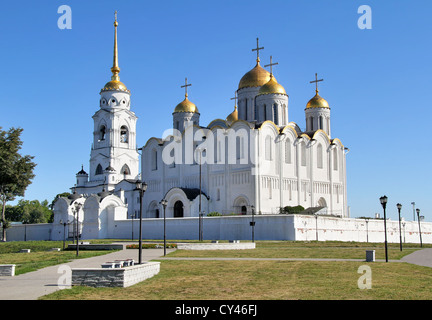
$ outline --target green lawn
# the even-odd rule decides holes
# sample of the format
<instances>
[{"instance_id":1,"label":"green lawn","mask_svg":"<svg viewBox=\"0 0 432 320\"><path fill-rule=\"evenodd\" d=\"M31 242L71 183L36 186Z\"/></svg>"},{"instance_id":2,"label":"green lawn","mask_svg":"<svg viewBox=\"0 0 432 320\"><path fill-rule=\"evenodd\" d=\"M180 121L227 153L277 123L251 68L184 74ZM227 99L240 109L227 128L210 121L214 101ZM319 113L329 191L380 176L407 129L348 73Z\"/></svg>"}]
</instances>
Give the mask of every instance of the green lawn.
<instances>
[{"instance_id":1,"label":"green lawn","mask_svg":"<svg viewBox=\"0 0 432 320\"><path fill-rule=\"evenodd\" d=\"M279 261L269 260L247 261L234 261L160 260L161 264L160 274L128 288L101 288L75 287L45 296L43 299L75 300L79 299L102 300L166 300L268 300L291 299L314 300L432 300L432 268L424 267L398 262L376 262L372 263L347 261ZM256 250L216 250L212 251L178 250L168 255L168 257L229 257L272 258L328 258L365 259L365 249L375 249L378 259L384 258L383 244L363 243L324 242L258 241ZM372 289L359 289L358 281L362 274L358 273L359 266L371 266ZM399 259L404 255L420 248L416 245L407 245L401 254L398 244L390 244L389 249L389 259Z\"/></svg>"}]
</instances>

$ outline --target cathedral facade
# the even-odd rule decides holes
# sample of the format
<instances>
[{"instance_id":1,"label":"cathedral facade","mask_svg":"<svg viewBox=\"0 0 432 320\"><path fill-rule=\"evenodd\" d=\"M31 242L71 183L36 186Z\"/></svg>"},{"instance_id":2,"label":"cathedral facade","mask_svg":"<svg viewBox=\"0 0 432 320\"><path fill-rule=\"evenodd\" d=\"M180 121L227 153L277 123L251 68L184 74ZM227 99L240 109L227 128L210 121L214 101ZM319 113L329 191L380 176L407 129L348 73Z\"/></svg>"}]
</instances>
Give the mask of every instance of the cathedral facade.
<instances>
[{"instance_id":1,"label":"cathedral facade","mask_svg":"<svg viewBox=\"0 0 432 320\"><path fill-rule=\"evenodd\" d=\"M348 218L346 175L346 154L348 150L340 140L331 136L330 104L318 94L318 78L311 82L316 83L315 95L305 104L305 131L289 118L289 97L284 87L278 83L272 72L274 64L270 59L270 72L260 65L258 38L256 51L257 57L255 66L241 77L237 86L233 113L204 125L200 121L200 110L189 98L187 79L184 86L186 97L172 111L172 127L159 138L150 138L142 148L137 148L136 139L137 117L133 111L130 92L120 80L119 73L116 19L114 38L114 55L111 80L100 91L99 107L93 116L94 126L88 173L83 168L76 174L75 197L59 199L54 207L55 221L68 221L73 217L72 202L81 201L80 218L83 223L83 233L93 237L103 237L103 231L110 216L115 216L119 219L138 218L142 201L142 218L163 218L162 198L167 201L166 217L195 217L216 212L221 215L240 214L278 214L283 207L300 205L306 208L314 208L321 214ZM142 200L135 184L140 181L145 182L147 187ZM205 106L199 108L205 113Z\"/></svg>"}]
</instances>

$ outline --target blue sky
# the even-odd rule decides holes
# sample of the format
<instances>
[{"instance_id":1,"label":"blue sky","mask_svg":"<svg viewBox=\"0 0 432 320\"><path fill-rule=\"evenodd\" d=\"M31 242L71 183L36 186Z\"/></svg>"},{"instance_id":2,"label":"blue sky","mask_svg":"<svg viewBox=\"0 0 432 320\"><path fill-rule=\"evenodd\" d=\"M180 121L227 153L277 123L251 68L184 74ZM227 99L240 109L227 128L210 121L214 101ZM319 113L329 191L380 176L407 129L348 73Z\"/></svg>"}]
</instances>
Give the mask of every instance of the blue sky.
<instances>
[{"instance_id":1,"label":"blue sky","mask_svg":"<svg viewBox=\"0 0 432 320\"><path fill-rule=\"evenodd\" d=\"M36 177L26 192L25 198L51 201L57 193L69 191L82 164L88 170L93 127L92 115L98 110L100 89L110 80L113 48L113 12L118 11L119 62L121 79L132 92L132 108L138 117L137 141L140 147L152 136L161 136L164 130L172 126L172 111L185 95L182 86L185 76L190 80L189 97L199 108L204 126L216 118L225 118L233 109L233 96L241 77L254 66L256 55L250 50L256 46L256 37L260 38L262 65L268 63L271 54L278 64L273 73L289 94L289 119L305 128L304 107L314 93L314 86L308 83L317 74L326 80L320 84L320 93L331 105L332 137L340 139L350 150L347 156L348 200L352 217L369 216L383 212L378 198L385 194L389 197L388 216L397 220L396 202L403 204L402 215L410 221L413 216L411 202L415 201L427 221L431 221L431 182L429 129L432 115L429 97L432 90L431 1L371 0L244 1L114 1L66 1L24 1L3 3L0 24L0 39L2 43L0 90L2 97L0 127L24 127L22 153L36 156ZM72 30L61 30L57 27L58 7L65 4L72 8ZM357 27L358 7L365 4L372 8L372 30L362 30Z\"/></svg>"}]
</instances>

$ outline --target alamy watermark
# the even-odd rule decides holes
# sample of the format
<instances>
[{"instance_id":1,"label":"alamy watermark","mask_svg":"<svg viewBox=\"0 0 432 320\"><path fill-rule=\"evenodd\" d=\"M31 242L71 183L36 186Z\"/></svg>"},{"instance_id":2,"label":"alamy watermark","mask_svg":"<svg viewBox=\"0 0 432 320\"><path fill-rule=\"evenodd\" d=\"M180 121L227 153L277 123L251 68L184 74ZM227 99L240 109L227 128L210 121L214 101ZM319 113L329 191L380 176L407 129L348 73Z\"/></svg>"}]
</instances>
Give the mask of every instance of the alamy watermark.
<instances>
[{"instance_id":1,"label":"alamy watermark","mask_svg":"<svg viewBox=\"0 0 432 320\"><path fill-rule=\"evenodd\" d=\"M358 280L357 284L359 289L371 289L372 287L372 271L370 266L366 265L362 265L358 268L357 273L361 274L361 275Z\"/></svg>"},{"instance_id":2,"label":"alamy watermark","mask_svg":"<svg viewBox=\"0 0 432 320\"><path fill-rule=\"evenodd\" d=\"M58 28L62 30L65 29L72 29L72 10L70 6L66 5L62 5L58 7L57 13L62 14L59 18L58 17L57 24Z\"/></svg>"},{"instance_id":3,"label":"alamy watermark","mask_svg":"<svg viewBox=\"0 0 432 320\"><path fill-rule=\"evenodd\" d=\"M366 5L361 5L358 9L358 14L362 14L359 18L357 22L358 28L362 30L367 29L372 29L372 10L370 6Z\"/></svg>"}]
</instances>

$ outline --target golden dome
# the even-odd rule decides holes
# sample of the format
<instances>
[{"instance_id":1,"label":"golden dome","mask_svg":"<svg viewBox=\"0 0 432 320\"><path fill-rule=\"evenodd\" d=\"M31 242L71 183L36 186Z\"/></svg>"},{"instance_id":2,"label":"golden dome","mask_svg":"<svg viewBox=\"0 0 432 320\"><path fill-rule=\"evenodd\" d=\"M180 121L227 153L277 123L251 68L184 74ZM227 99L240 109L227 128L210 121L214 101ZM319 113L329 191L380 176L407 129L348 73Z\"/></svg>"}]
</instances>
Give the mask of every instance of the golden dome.
<instances>
[{"instance_id":1,"label":"golden dome","mask_svg":"<svg viewBox=\"0 0 432 320\"><path fill-rule=\"evenodd\" d=\"M233 122L238 120L238 113L237 106L235 106L235 108L233 112L229 114L227 118L226 119L227 122Z\"/></svg>"},{"instance_id":2,"label":"golden dome","mask_svg":"<svg viewBox=\"0 0 432 320\"><path fill-rule=\"evenodd\" d=\"M319 96L318 91L315 96L310 100L309 101L306 106L306 109L311 108L326 108L330 109L328 102L326 100Z\"/></svg>"},{"instance_id":3,"label":"golden dome","mask_svg":"<svg viewBox=\"0 0 432 320\"><path fill-rule=\"evenodd\" d=\"M183 112L199 113L198 110L198 109L195 104L188 100L187 95L184 100L175 107L174 113Z\"/></svg>"},{"instance_id":4,"label":"golden dome","mask_svg":"<svg viewBox=\"0 0 432 320\"><path fill-rule=\"evenodd\" d=\"M121 81L117 80L112 80L105 84L105 85L101 91L117 91L130 92L127 88Z\"/></svg>"},{"instance_id":5,"label":"golden dome","mask_svg":"<svg viewBox=\"0 0 432 320\"><path fill-rule=\"evenodd\" d=\"M270 80L260 88L258 95L273 94L285 94L286 96L286 92L282 85L279 84L276 80L272 74L270 77Z\"/></svg>"},{"instance_id":6,"label":"golden dome","mask_svg":"<svg viewBox=\"0 0 432 320\"><path fill-rule=\"evenodd\" d=\"M238 89L240 89L248 87L258 87L263 85L267 83L270 79L270 73L261 67L258 59L256 66L242 77L239 83Z\"/></svg>"}]
</instances>

